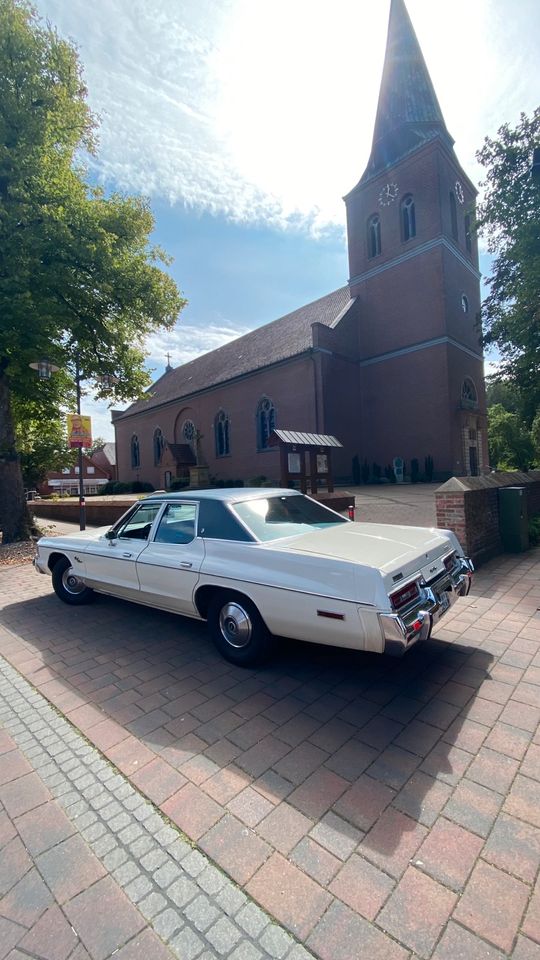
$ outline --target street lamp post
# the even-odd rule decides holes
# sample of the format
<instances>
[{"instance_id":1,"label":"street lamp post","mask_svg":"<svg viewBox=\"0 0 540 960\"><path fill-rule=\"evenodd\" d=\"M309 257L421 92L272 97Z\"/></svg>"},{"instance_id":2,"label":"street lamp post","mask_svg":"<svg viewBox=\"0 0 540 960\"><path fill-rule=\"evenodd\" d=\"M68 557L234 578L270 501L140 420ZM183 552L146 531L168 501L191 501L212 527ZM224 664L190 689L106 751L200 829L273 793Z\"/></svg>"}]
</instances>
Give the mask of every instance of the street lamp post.
<instances>
[{"instance_id":1,"label":"street lamp post","mask_svg":"<svg viewBox=\"0 0 540 960\"><path fill-rule=\"evenodd\" d=\"M86 510L84 490L83 463L83 449L81 444L78 449L79 492L79 515L80 531L86 530ZM77 403L77 414L81 416L81 395L79 359L77 354L75 364L76 401Z\"/></svg>"},{"instance_id":2,"label":"street lamp post","mask_svg":"<svg viewBox=\"0 0 540 960\"><path fill-rule=\"evenodd\" d=\"M79 444L78 451L79 522L81 531L86 529L86 509L84 487L84 474L83 447ZM50 379L51 375L61 369L45 358L28 365L37 371L40 379ZM75 375L77 415L81 417L81 374L78 353L75 358ZM118 378L111 374L104 374L95 378L105 389L110 389L118 382Z\"/></svg>"}]
</instances>

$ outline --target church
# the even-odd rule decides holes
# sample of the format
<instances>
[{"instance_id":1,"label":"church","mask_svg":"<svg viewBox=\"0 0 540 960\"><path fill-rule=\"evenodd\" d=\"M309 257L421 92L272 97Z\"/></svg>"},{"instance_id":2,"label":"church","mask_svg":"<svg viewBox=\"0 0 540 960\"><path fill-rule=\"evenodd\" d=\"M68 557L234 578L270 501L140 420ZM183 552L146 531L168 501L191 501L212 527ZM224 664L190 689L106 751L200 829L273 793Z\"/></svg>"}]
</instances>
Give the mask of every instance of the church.
<instances>
[{"instance_id":1,"label":"church","mask_svg":"<svg viewBox=\"0 0 540 960\"><path fill-rule=\"evenodd\" d=\"M391 0L386 50L370 157L358 184L345 196L350 278L337 290L190 362L165 372L141 399L122 412L113 411L119 480L141 480L166 489L195 462L207 464L211 476L224 482L259 477L278 482L280 474L279 450L268 441L274 429L335 436L342 445L333 451L333 476L350 483L361 464L372 480L398 457L404 460L406 474L429 465L435 479L479 474L488 471L485 391L479 329L480 289L477 243L473 228L476 190L458 160L404 1Z\"/></svg>"}]
</instances>

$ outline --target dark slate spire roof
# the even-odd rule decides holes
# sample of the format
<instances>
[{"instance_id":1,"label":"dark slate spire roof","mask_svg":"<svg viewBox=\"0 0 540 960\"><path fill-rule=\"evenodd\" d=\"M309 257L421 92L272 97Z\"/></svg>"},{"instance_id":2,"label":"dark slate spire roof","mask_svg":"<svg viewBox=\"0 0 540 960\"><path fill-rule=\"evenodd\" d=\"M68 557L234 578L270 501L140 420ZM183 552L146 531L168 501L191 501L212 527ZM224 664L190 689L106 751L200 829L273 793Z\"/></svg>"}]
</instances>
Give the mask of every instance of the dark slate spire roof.
<instances>
[{"instance_id":1,"label":"dark slate spire roof","mask_svg":"<svg viewBox=\"0 0 540 960\"><path fill-rule=\"evenodd\" d=\"M403 0L391 0L391 4L385 58L370 158L360 183L379 173L425 142L440 136L451 149L454 142L446 127L439 103L408 13Z\"/></svg>"}]
</instances>

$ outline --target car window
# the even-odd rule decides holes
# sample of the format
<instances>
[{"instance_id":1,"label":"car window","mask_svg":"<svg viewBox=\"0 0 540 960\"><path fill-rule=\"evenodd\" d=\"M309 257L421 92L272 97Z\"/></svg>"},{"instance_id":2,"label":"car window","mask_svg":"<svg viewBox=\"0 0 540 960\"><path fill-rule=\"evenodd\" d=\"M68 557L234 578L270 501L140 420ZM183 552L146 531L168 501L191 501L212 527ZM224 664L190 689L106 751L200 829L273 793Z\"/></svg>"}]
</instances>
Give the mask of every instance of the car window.
<instances>
[{"instance_id":1,"label":"car window","mask_svg":"<svg viewBox=\"0 0 540 960\"><path fill-rule=\"evenodd\" d=\"M347 522L345 518L340 517L320 504L300 495L281 495L267 498L258 498L234 503L234 510L258 540L266 541L283 538Z\"/></svg>"},{"instance_id":2,"label":"car window","mask_svg":"<svg viewBox=\"0 0 540 960\"><path fill-rule=\"evenodd\" d=\"M196 504L180 503L168 504L160 520L154 542L177 544L186 544L194 539L196 531L196 517L197 511Z\"/></svg>"},{"instance_id":3,"label":"car window","mask_svg":"<svg viewBox=\"0 0 540 960\"><path fill-rule=\"evenodd\" d=\"M199 534L206 539L214 539L245 542L253 542L253 538L233 514L227 504L221 501L208 499L201 499L199 507Z\"/></svg>"},{"instance_id":4,"label":"car window","mask_svg":"<svg viewBox=\"0 0 540 960\"><path fill-rule=\"evenodd\" d=\"M153 504L143 504L133 513L129 516L125 523L115 531L117 537L122 538L147 540L148 538L152 524L161 507L158 502Z\"/></svg>"}]
</instances>

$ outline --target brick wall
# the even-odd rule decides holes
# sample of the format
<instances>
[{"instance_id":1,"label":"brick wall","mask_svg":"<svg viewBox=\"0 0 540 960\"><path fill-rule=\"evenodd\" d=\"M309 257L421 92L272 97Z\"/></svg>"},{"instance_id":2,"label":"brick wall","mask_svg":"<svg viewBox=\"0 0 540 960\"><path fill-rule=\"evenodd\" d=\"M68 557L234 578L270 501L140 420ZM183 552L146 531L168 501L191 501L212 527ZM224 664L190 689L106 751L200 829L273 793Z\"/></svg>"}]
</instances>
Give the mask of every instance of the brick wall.
<instances>
[{"instance_id":1,"label":"brick wall","mask_svg":"<svg viewBox=\"0 0 540 960\"><path fill-rule=\"evenodd\" d=\"M466 553L478 565L503 551L499 528L499 489L510 486L523 486L526 491L529 518L540 513L540 471L532 471L527 474L518 472L508 473L493 473L486 476L458 478L454 477L441 486L436 492L436 504L437 526L452 530L460 541Z\"/></svg>"}]
</instances>

